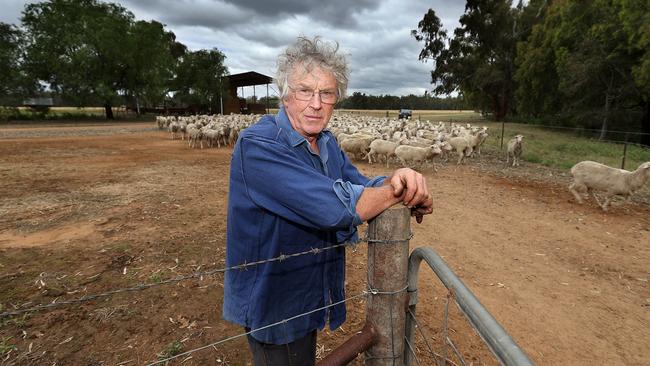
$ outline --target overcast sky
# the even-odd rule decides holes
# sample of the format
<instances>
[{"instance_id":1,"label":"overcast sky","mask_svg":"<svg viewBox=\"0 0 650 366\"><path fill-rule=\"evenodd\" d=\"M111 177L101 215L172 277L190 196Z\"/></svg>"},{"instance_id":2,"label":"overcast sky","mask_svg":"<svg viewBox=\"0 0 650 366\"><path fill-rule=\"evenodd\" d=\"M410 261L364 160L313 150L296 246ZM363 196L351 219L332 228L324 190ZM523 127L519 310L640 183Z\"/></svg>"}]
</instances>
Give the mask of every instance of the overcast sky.
<instances>
[{"instance_id":1,"label":"overcast sky","mask_svg":"<svg viewBox=\"0 0 650 366\"><path fill-rule=\"evenodd\" d=\"M274 75L277 57L285 47L301 35L312 37L318 34L326 39L338 41L348 60L351 72L349 88L349 95L357 91L373 95L388 94L392 95L423 94L425 90L431 90L430 78L431 62L425 63L418 61L418 55L422 47L410 34L429 8L433 8L450 35L458 25L458 20L464 11L465 0L326 0L260 0L119 0L114 2L119 3L132 12L138 20L156 20L162 22L184 44L191 50L217 48L226 55L226 64L231 74L254 71L270 76ZM35 1L0 0L3 5L0 14L0 22L19 24L22 11L26 3ZM263 97L266 88L256 87L256 94ZM250 95L253 91L246 88L243 94Z\"/></svg>"}]
</instances>

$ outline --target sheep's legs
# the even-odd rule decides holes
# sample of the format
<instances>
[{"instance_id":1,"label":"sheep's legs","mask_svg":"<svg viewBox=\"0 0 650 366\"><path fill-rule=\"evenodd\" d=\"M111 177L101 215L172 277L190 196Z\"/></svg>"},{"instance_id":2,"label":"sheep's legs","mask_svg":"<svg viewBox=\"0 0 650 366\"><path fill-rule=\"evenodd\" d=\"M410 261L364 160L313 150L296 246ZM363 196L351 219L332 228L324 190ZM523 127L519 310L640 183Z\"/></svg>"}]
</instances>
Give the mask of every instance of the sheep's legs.
<instances>
[{"instance_id":1,"label":"sheep's legs","mask_svg":"<svg viewBox=\"0 0 650 366\"><path fill-rule=\"evenodd\" d=\"M596 195L594 190L590 189L589 190L590 192L596 201L599 206L604 210L602 211L607 211L607 207L609 203L610 197L606 197L605 202L604 204L600 202L597 195Z\"/></svg>"},{"instance_id":2,"label":"sheep's legs","mask_svg":"<svg viewBox=\"0 0 650 366\"><path fill-rule=\"evenodd\" d=\"M574 181L569 187L570 192L573 194L579 204L583 204L583 200L582 196L579 191L580 191L584 190L584 186L578 186Z\"/></svg>"}]
</instances>

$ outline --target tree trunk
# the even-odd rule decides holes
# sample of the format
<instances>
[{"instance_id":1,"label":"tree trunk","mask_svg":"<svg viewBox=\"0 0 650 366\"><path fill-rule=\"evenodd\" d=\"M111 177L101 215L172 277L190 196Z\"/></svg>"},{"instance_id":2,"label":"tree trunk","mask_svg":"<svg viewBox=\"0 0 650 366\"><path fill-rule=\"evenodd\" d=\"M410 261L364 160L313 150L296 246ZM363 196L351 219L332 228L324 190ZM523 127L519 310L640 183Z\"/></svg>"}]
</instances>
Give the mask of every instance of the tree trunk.
<instances>
[{"instance_id":1,"label":"tree trunk","mask_svg":"<svg viewBox=\"0 0 650 366\"><path fill-rule=\"evenodd\" d=\"M644 135L641 135L641 144L645 145L650 147L650 100L645 100L643 107L643 111L641 125L641 131Z\"/></svg>"},{"instance_id":2,"label":"tree trunk","mask_svg":"<svg viewBox=\"0 0 650 366\"><path fill-rule=\"evenodd\" d=\"M136 103L136 110L137 116L140 116L141 114L139 100L138 96L136 95L135 99Z\"/></svg>"},{"instance_id":3,"label":"tree trunk","mask_svg":"<svg viewBox=\"0 0 650 366\"><path fill-rule=\"evenodd\" d=\"M605 113L603 118L603 122L601 127L601 131L600 135L599 140L604 140L606 136L608 126L608 121L610 105L610 99L611 99L609 94L605 94Z\"/></svg>"},{"instance_id":4,"label":"tree trunk","mask_svg":"<svg viewBox=\"0 0 650 366\"><path fill-rule=\"evenodd\" d=\"M114 118L113 112L112 110L112 106L108 103L104 105L105 111L106 119L113 120Z\"/></svg>"},{"instance_id":5,"label":"tree trunk","mask_svg":"<svg viewBox=\"0 0 650 366\"><path fill-rule=\"evenodd\" d=\"M507 113L508 104L507 97L502 96L498 94L493 96L493 112L495 121L503 121Z\"/></svg>"}]
</instances>

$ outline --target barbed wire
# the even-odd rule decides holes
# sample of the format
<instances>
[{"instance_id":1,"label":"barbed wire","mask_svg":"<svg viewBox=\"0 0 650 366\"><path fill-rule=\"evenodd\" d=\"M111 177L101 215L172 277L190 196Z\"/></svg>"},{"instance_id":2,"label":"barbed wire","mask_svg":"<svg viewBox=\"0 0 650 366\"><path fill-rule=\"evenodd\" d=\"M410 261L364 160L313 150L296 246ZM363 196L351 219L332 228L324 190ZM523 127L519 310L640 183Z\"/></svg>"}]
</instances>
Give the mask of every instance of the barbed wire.
<instances>
[{"instance_id":1,"label":"barbed wire","mask_svg":"<svg viewBox=\"0 0 650 366\"><path fill-rule=\"evenodd\" d=\"M304 313L299 314L294 316L259 328L253 329L247 332L226 338L213 343L190 350L164 359L161 359L146 365L150 366L162 363L177 358L211 347L215 346L258 331L284 324L288 322L313 313L319 311L359 298L371 294L367 291L362 291L361 293L334 303L320 307Z\"/></svg>"},{"instance_id":2,"label":"barbed wire","mask_svg":"<svg viewBox=\"0 0 650 366\"><path fill-rule=\"evenodd\" d=\"M153 283L145 283L131 287L113 290L98 294L83 296L79 298L39 305L33 307L0 313L0 318L73 304L86 302L120 293L137 291L190 279L203 277L225 272L229 270L239 270L262 264L285 260L303 255L316 254L332 249L354 245L360 242L367 242L384 244L402 242L410 240L413 236L412 231L407 239L378 240L370 239L366 231L366 235L354 243L346 242L322 248L315 248L291 254L281 254L277 257L251 262L247 262L237 265L184 275ZM386 291L375 288L368 283L367 289L356 295L331 304L314 309L274 323L214 342L185 352L152 362L148 366L160 364L208 348L248 335L255 332L277 326L310 314L362 297L380 295L396 295L407 290L408 286L392 291ZM397 359L393 351L393 357L379 357ZM390 319L392 319L392 306ZM392 321L391 323L391 334L392 332Z\"/></svg>"},{"instance_id":3,"label":"barbed wire","mask_svg":"<svg viewBox=\"0 0 650 366\"><path fill-rule=\"evenodd\" d=\"M315 255L324 251L330 250L341 247L356 245L358 243L347 242L321 248L311 248L308 250L291 254L281 254L277 257L251 262L245 262L241 264L187 275L183 275L168 279L151 283L145 283L130 287L112 290L97 294L83 296L79 298L46 304L41 304L28 308L4 312L0 313L0 318L17 315L29 312L40 311L68 305L86 302L121 293L139 291L172 283L175 283L190 279L222 273L232 270L244 269L262 264L285 260L304 255L311 254ZM359 238L359 242L367 241L367 237Z\"/></svg>"}]
</instances>

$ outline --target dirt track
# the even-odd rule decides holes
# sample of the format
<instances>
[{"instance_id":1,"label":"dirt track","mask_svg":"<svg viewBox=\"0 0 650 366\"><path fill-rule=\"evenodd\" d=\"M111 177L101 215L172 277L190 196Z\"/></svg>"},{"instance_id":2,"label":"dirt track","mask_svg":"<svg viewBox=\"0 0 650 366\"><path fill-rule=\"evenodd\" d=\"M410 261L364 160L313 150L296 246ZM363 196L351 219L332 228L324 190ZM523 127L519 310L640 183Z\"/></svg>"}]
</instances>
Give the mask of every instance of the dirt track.
<instances>
[{"instance_id":1,"label":"dirt track","mask_svg":"<svg viewBox=\"0 0 650 366\"><path fill-rule=\"evenodd\" d=\"M173 141L147 124L92 127L0 128L0 303L3 311L59 301L224 266L226 203L230 149L190 150L182 141ZM494 157L486 156L459 168L444 165L436 175L427 172L429 187L435 192L436 212L421 225L414 224L411 246L433 246L538 365L648 365L650 358L650 267L650 208L645 201L615 206L605 214L592 203L577 206L566 189L567 177L561 173L524 163L520 170L503 169ZM4 352L2 365L52 365L146 364L175 349L190 350L242 332L220 319L223 279L218 275L123 294L0 321L0 352ZM439 344L445 293L429 270L422 269L420 280L418 319L432 344ZM468 361L478 364L497 364L455 308L451 306L450 335ZM193 354L183 365L246 365L249 361L244 339L239 338ZM349 319L341 330L319 334L320 351L332 349L360 328L365 316L363 299L348 303ZM348 251L348 297L360 293L365 286L366 246L362 244ZM384 167L357 163L366 175L388 174ZM417 345L423 364L433 363L420 336Z\"/></svg>"}]
</instances>

